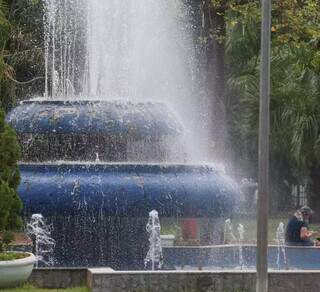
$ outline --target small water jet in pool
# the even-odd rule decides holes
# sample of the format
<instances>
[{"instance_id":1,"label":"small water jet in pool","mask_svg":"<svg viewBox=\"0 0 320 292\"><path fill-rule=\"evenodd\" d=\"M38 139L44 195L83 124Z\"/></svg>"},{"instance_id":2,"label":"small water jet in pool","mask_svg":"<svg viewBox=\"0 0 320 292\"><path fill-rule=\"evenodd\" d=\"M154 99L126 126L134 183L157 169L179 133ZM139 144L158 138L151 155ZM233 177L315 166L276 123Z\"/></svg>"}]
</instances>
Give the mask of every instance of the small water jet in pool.
<instances>
[{"instance_id":1,"label":"small water jet in pool","mask_svg":"<svg viewBox=\"0 0 320 292\"><path fill-rule=\"evenodd\" d=\"M281 267L281 258L283 259L283 263L286 268L287 266L286 248L285 239L285 230L284 223L282 222L280 222L277 228L276 233L276 238L278 247L277 258L277 266L280 271Z\"/></svg>"},{"instance_id":2,"label":"small water jet in pool","mask_svg":"<svg viewBox=\"0 0 320 292\"><path fill-rule=\"evenodd\" d=\"M145 267L147 267L151 262L151 270L160 269L162 268L163 262L162 248L160 235L161 233L161 227L159 218L157 210L153 210L149 213L149 217L146 229L149 235L149 249L146 257L144 261Z\"/></svg>"},{"instance_id":3,"label":"small water jet in pool","mask_svg":"<svg viewBox=\"0 0 320 292\"><path fill-rule=\"evenodd\" d=\"M223 243L225 244L230 243L236 243L237 241L237 239L233 232L233 228L232 223L230 218L229 218L225 220L224 233L224 239Z\"/></svg>"},{"instance_id":4,"label":"small water jet in pool","mask_svg":"<svg viewBox=\"0 0 320 292\"><path fill-rule=\"evenodd\" d=\"M243 251L244 233L245 232L244 227L242 224L239 224L237 229L239 237L238 241L239 247L239 263L240 269L243 269L245 264L244 262Z\"/></svg>"},{"instance_id":5,"label":"small water jet in pool","mask_svg":"<svg viewBox=\"0 0 320 292\"><path fill-rule=\"evenodd\" d=\"M54 265L54 260L53 256L55 244L55 240L51 236L52 227L46 223L45 218L40 214L32 214L30 221L26 226L27 234L34 242L34 250L37 260L36 267L38 268L40 262L46 266L50 266Z\"/></svg>"}]
</instances>

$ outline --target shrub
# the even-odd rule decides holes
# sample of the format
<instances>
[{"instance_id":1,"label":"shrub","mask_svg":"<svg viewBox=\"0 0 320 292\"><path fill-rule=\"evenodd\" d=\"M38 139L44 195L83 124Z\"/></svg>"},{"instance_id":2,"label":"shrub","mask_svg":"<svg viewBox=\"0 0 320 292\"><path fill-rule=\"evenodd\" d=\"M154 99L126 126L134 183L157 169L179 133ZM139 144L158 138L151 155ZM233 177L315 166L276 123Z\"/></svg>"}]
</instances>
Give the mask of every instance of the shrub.
<instances>
[{"instance_id":1,"label":"shrub","mask_svg":"<svg viewBox=\"0 0 320 292\"><path fill-rule=\"evenodd\" d=\"M20 175L17 163L20 158L20 149L15 132L5 121L5 112L0 108L0 233L2 234L0 242L0 252L13 240L12 231L18 231L22 226L22 221L20 216L22 208L22 203L17 192L17 188L20 181Z\"/></svg>"}]
</instances>

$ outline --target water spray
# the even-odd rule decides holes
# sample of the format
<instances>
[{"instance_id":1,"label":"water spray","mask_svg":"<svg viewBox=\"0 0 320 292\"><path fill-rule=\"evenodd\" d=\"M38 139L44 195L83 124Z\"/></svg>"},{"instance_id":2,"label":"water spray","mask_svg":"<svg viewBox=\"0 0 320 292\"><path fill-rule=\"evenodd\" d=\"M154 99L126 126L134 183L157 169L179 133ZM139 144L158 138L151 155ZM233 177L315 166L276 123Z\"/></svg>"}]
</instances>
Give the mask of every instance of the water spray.
<instances>
[{"instance_id":1,"label":"water spray","mask_svg":"<svg viewBox=\"0 0 320 292\"><path fill-rule=\"evenodd\" d=\"M163 259L161 241L160 234L161 228L158 213L156 210L152 210L149 214L149 217L146 229L149 234L149 242L150 246L146 257L144 261L145 265L146 268L149 262L151 265L153 271L157 268L161 269L163 263Z\"/></svg>"},{"instance_id":2,"label":"water spray","mask_svg":"<svg viewBox=\"0 0 320 292\"><path fill-rule=\"evenodd\" d=\"M244 226L241 224L239 224L237 229L239 236L239 242L238 240L239 248L239 265L242 270L244 266L243 249L244 233Z\"/></svg>"},{"instance_id":3,"label":"water spray","mask_svg":"<svg viewBox=\"0 0 320 292\"><path fill-rule=\"evenodd\" d=\"M286 267L287 263L286 253L285 244L285 232L284 223L282 222L280 222L277 228L276 233L276 238L278 247L277 258L277 266L280 271L281 253L283 257L284 266L285 265Z\"/></svg>"},{"instance_id":4,"label":"water spray","mask_svg":"<svg viewBox=\"0 0 320 292\"><path fill-rule=\"evenodd\" d=\"M46 223L44 217L40 214L33 214L30 221L27 225L27 235L31 237L34 242L35 254L37 259L36 268L38 268L39 261L43 263L44 265L49 266L53 265L54 261L52 256L55 245L55 240L51 236L52 227Z\"/></svg>"}]
</instances>

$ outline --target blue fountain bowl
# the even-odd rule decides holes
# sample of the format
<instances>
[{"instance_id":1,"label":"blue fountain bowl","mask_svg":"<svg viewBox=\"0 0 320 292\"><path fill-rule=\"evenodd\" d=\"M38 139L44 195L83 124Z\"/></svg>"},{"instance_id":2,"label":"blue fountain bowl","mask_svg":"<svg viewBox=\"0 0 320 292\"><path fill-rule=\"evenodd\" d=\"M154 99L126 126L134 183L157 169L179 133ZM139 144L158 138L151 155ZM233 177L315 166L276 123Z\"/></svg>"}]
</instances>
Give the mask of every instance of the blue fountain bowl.
<instances>
[{"instance_id":1,"label":"blue fountain bowl","mask_svg":"<svg viewBox=\"0 0 320 292\"><path fill-rule=\"evenodd\" d=\"M165 104L158 102L140 102L118 101L88 100L47 100L39 100L23 101L7 115L7 121L14 127L18 134L34 133L35 134L95 134L93 133L112 135L133 135L136 137L144 137L154 135L158 136L171 135L177 135L182 133L182 127L176 116L169 110Z\"/></svg>"},{"instance_id":2,"label":"blue fountain bowl","mask_svg":"<svg viewBox=\"0 0 320 292\"><path fill-rule=\"evenodd\" d=\"M89 212L101 212L107 216L139 216L147 213L152 209L156 209L161 216L208 217L230 216L238 199L238 190L235 184L227 177L220 173L211 166L207 166L163 164L130 164L78 163L26 164L20 163L21 181L19 192L24 204L27 213L40 213L45 216L67 212L71 214L77 213L79 209L84 208Z\"/></svg>"},{"instance_id":3,"label":"blue fountain bowl","mask_svg":"<svg viewBox=\"0 0 320 292\"><path fill-rule=\"evenodd\" d=\"M179 120L172 110L165 104L157 102L104 101L100 100L37 100L23 102L8 114L7 121L17 132L21 144L23 161L30 162L43 162L60 160L67 161L93 161L98 160L106 162L147 162L184 161L186 154L184 150L182 138L183 128Z\"/></svg>"}]
</instances>

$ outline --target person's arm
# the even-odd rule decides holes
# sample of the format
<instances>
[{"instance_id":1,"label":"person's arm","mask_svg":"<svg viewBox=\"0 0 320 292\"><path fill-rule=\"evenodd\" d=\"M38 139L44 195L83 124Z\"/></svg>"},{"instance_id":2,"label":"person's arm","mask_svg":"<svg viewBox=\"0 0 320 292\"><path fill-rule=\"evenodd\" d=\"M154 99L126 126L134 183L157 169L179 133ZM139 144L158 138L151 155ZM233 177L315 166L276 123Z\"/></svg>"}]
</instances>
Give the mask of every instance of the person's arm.
<instances>
[{"instance_id":1,"label":"person's arm","mask_svg":"<svg viewBox=\"0 0 320 292\"><path fill-rule=\"evenodd\" d=\"M312 231L308 231L307 227L301 227L300 232L300 238L304 240L310 239L310 238L316 233Z\"/></svg>"}]
</instances>

